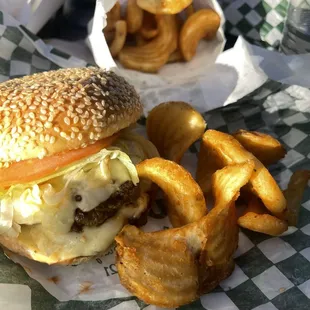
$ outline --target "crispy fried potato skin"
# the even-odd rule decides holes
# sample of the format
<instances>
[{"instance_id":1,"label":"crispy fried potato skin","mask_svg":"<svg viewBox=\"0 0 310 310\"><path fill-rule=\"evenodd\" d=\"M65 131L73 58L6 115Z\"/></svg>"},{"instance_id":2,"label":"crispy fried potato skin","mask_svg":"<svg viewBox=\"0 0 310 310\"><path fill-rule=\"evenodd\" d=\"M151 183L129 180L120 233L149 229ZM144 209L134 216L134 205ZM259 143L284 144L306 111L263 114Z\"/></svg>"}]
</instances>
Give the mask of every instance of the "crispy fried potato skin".
<instances>
[{"instance_id":1,"label":"crispy fried potato skin","mask_svg":"<svg viewBox=\"0 0 310 310\"><path fill-rule=\"evenodd\" d=\"M156 18L158 24L159 34L152 40L148 43L144 45L140 46L125 46L119 54L119 61L125 68L137 70L145 72L155 73L165 64L167 63L169 56L177 47L177 21L175 15L157 15Z\"/></svg>"},{"instance_id":2,"label":"crispy fried potato skin","mask_svg":"<svg viewBox=\"0 0 310 310\"><path fill-rule=\"evenodd\" d=\"M116 262L121 282L129 291L147 303L153 304L162 307L177 307L188 303L198 298L203 294L210 291L216 287L220 281L228 277L234 269L233 255L238 243L238 230L236 213L234 202L239 195L240 188L246 184L253 173L254 165L253 161L248 161L241 164L226 167L216 172L213 178L213 186L216 196L215 206L209 214L197 221L182 227L149 233L145 233L133 226L127 225L116 238L117 246Z\"/></svg>"},{"instance_id":3,"label":"crispy fried potato skin","mask_svg":"<svg viewBox=\"0 0 310 310\"><path fill-rule=\"evenodd\" d=\"M199 42L202 38L210 40L214 38L220 26L220 17L214 10L210 9L200 9L188 17L183 26L180 33L179 42L179 46L185 60L189 61L195 56L197 47Z\"/></svg>"},{"instance_id":4,"label":"crispy fried potato skin","mask_svg":"<svg viewBox=\"0 0 310 310\"><path fill-rule=\"evenodd\" d=\"M238 224L242 227L254 231L262 233L273 236L277 236L285 232L288 228L287 222L269 214L269 212L258 198L254 196L249 200L248 206L245 210L243 215L238 218Z\"/></svg>"},{"instance_id":5,"label":"crispy fried potato skin","mask_svg":"<svg viewBox=\"0 0 310 310\"><path fill-rule=\"evenodd\" d=\"M207 147L209 153L220 167L237 163L241 163L250 159L255 162L255 169L249 183L250 188L253 193L260 198L269 211L276 214L286 211L286 200L282 192L277 184L266 168L264 166L255 156L243 148L243 146L233 137L231 135L214 130L207 130L203 136L202 141L206 149ZM202 166L201 162L198 166ZM205 160L209 160L206 157ZM201 160L205 159L200 158Z\"/></svg>"},{"instance_id":6,"label":"crispy fried potato skin","mask_svg":"<svg viewBox=\"0 0 310 310\"><path fill-rule=\"evenodd\" d=\"M182 226L200 219L207 214L207 208L203 194L200 188L190 174L182 167L173 162L159 158L154 158L152 159L146 160L136 166L139 178L149 179L160 187L164 192L168 201L168 215L171 222L174 227Z\"/></svg>"},{"instance_id":7,"label":"crispy fried potato skin","mask_svg":"<svg viewBox=\"0 0 310 310\"><path fill-rule=\"evenodd\" d=\"M270 135L253 131L239 130L232 135L240 142L244 148L250 152L265 165L270 165L278 161L284 157L286 153L285 149L279 141Z\"/></svg>"},{"instance_id":8,"label":"crispy fried potato skin","mask_svg":"<svg viewBox=\"0 0 310 310\"><path fill-rule=\"evenodd\" d=\"M157 148L161 156L178 163L180 162L186 150L196 141L201 138L206 127L206 124L201 114L187 103L179 101L172 101L159 104L149 113L146 126L149 139ZM174 120L170 119L173 114Z\"/></svg>"}]
</instances>

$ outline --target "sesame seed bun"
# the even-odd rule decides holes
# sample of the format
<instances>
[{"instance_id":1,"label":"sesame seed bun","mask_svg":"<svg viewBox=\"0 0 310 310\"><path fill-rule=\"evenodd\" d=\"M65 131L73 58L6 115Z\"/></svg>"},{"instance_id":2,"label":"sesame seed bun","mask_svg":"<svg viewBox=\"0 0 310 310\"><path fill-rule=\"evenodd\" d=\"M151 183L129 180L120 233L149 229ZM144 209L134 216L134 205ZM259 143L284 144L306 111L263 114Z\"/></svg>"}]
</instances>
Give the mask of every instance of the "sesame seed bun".
<instances>
[{"instance_id":1,"label":"sesame seed bun","mask_svg":"<svg viewBox=\"0 0 310 310\"><path fill-rule=\"evenodd\" d=\"M112 72L93 67L86 68L71 68L45 72L10 80L0 84L0 149L0 163L6 167L12 162L35 158L41 158L57 153L85 147L99 140L110 136L136 122L142 112L142 107L139 97L133 87L127 83L125 79Z\"/></svg>"}]
</instances>

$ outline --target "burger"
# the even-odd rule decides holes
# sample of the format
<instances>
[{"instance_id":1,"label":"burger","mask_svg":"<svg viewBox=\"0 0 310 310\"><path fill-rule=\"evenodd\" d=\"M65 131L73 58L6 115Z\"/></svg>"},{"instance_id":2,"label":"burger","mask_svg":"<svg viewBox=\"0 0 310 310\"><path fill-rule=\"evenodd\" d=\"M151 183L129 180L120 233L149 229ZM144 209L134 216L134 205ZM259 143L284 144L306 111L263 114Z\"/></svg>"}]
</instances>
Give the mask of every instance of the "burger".
<instances>
[{"instance_id":1,"label":"burger","mask_svg":"<svg viewBox=\"0 0 310 310\"><path fill-rule=\"evenodd\" d=\"M76 264L105 252L113 242L114 238L128 220L138 218L147 209L150 184L140 182L135 166L139 162L147 158L158 156L156 149L149 141L135 133L133 129L142 112L142 105L136 92L123 78L112 72L93 67L63 69L45 72L10 80L0 84L0 244L6 249L34 260L49 264Z\"/></svg>"}]
</instances>

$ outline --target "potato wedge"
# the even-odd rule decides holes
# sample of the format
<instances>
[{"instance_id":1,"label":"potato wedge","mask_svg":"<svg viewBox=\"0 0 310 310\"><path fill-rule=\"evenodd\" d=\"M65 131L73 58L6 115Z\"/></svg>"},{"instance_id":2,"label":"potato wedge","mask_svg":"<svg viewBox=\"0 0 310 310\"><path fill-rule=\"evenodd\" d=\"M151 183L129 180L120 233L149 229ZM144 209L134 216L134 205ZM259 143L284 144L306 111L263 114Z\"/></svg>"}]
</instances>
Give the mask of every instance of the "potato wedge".
<instances>
[{"instance_id":1,"label":"potato wedge","mask_svg":"<svg viewBox=\"0 0 310 310\"><path fill-rule=\"evenodd\" d=\"M214 130L207 130L203 136L202 141L204 148L208 150L209 157L212 156L214 161L216 161L216 165L220 167L244 162L248 160L254 160L255 164L255 169L249 183L249 187L252 192L261 199L265 206L271 213L276 214L286 211L286 200L281 190L269 172L259 160L251 153L244 149L242 145L233 137L231 135ZM200 161L208 160L208 158L199 157ZM198 165L198 169L204 165L200 162ZM199 185L201 181L197 178ZM204 172L200 171L200 175Z\"/></svg>"},{"instance_id":2,"label":"potato wedge","mask_svg":"<svg viewBox=\"0 0 310 310\"><path fill-rule=\"evenodd\" d=\"M298 222L299 212L301 205L303 195L306 187L310 178L310 170L301 170L299 171L295 171L291 177L287 188L284 192L284 196L286 197L287 203L287 210L284 215L284 217L288 222L289 226L296 226Z\"/></svg>"},{"instance_id":3,"label":"potato wedge","mask_svg":"<svg viewBox=\"0 0 310 310\"><path fill-rule=\"evenodd\" d=\"M143 17L143 22L139 32L144 39L149 40L155 37L159 34L159 31L155 15L152 14L145 11Z\"/></svg>"},{"instance_id":4,"label":"potato wedge","mask_svg":"<svg viewBox=\"0 0 310 310\"><path fill-rule=\"evenodd\" d=\"M242 146L250 152L265 165L270 165L278 161L284 157L286 153L286 151L279 141L271 136L270 135L253 131L239 130L232 135L242 144Z\"/></svg>"},{"instance_id":5,"label":"potato wedge","mask_svg":"<svg viewBox=\"0 0 310 310\"><path fill-rule=\"evenodd\" d=\"M122 20L120 20L115 23L115 29L114 38L112 42L111 42L109 46L110 52L113 57L116 57L124 46L126 38L127 32L127 28L126 21Z\"/></svg>"},{"instance_id":6,"label":"potato wedge","mask_svg":"<svg viewBox=\"0 0 310 310\"><path fill-rule=\"evenodd\" d=\"M288 229L288 225L286 221L279 219L272 215L268 214L268 211L263 204L257 197L253 197L249 202L248 206L245 211L243 215L239 217L238 222L241 227L254 231L262 233L273 236L277 236L283 233Z\"/></svg>"},{"instance_id":7,"label":"potato wedge","mask_svg":"<svg viewBox=\"0 0 310 310\"><path fill-rule=\"evenodd\" d=\"M179 0L175 1L167 0L137 0L138 5L143 9L151 13L156 14L176 14L180 12L185 8L191 4L193 0Z\"/></svg>"},{"instance_id":8,"label":"potato wedge","mask_svg":"<svg viewBox=\"0 0 310 310\"><path fill-rule=\"evenodd\" d=\"M139 178L151 180L161 188L166 196L168 201L168 215L171 222L174 227L177 227L191 223L200 219L207 214L207 209L205 200L200 188L198 185L188 172L182 167L173 162L165 160L161 158L154 158L152 159L146 160L140 163L136 166Z\"/></svg>"},{"instance_id":9,"label":"potato wedge","mask_svg":"<svg viewBox=\"0 0 310 310\"><path fill-rule=\"evenodd\" d=\"M143 20L143 11L137 4L137 0L128 0L127 3L127 8L126 17L128 32L132 34L135 33L141 28Z\"/></svg>"},{"instance_id":10,"label":"potato wedge","mask_svg":"<svg viewBox=\"0 0 310 310\"><path fill-rule=\"evenodd\" d=\"M212 186L213 194L215 202L215 208L219 208L226 207L232 201L236 201L239 195L240 188L247 184L250 179L251 178L255 168L255 162L252 160L248 160L244 162L239 164L234 164L225 167L215 172L212 177Z\"/></svg>"},{"instance_id":11,"label":"potato wedge","mask_svg":"<svg viewBox=\"0 0 310 310\"><path fill-rule=\"evenodd\" d=\"M157 106L149 113L146 126L149 139L157 148L161 156L165 158L179 163L181 160L185 152L190 146L192 144L202 136L206 126L206 124L200 113L198 112L187 103L179 101L180 102L170 102L162 103ZM171 115L174 115L174 121L171 123Z\"/></svg>"},{"instance_id":12,"label":"potato wedge","mask_svg":"<svg viewBox=\"0 0 310 310\"><path fill-rule=\"evenodd\" d=\"M185 60L190 61L194 57L199 41L203 38L210 40L214 38L220 26L220 17L214 10L210 9L201 9L192 14L185 22L181 30L179 40L179 46Z\"/></svg>"}]
</instances>

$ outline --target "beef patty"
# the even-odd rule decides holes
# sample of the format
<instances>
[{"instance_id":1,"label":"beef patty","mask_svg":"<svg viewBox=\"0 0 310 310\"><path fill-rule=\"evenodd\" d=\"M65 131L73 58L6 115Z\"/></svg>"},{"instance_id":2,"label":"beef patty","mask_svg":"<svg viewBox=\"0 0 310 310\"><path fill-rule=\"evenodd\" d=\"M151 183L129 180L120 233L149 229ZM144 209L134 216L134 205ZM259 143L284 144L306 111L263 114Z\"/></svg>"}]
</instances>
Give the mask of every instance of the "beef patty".
<instances>
[{"instance_id":1,"label":"beef patty","mask_svg":"<svg viewBox=\"0 0 310 310\"><path fill-rule=\"evenodd\" d=\"M138 199L140 192L139 187L134 185L131 181L127 181L121 185L118 190L114 193L105 201L101 203L96 207L90 211L84 212L78 208L75 211L74 223L73 224L70 231L77 232L82 232L84 226L99 226L103 224L106 220L114 216L120 208L125 207L134 203ZM83 199L83 197L79 196L79 199Z\"/></svg>"}]
</instances>

